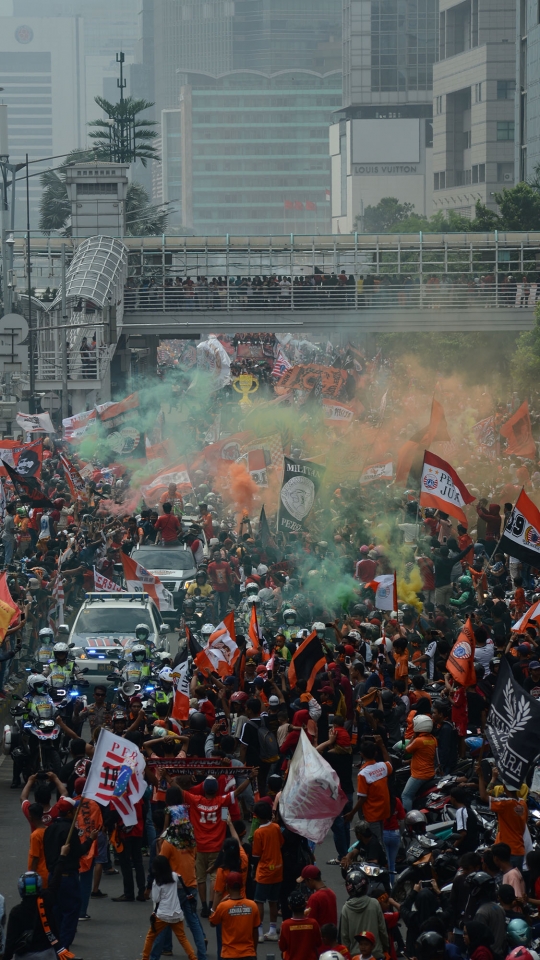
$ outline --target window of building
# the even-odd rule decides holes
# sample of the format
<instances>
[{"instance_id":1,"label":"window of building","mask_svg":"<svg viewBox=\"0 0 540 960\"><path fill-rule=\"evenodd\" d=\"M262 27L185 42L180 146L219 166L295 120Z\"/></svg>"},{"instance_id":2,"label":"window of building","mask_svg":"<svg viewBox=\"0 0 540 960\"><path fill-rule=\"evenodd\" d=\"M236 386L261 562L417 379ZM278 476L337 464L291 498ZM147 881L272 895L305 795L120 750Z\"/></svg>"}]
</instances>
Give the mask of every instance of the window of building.
<instances>
[{"instance_id":1,"label":"window of building","mask_svg":"<svg viewBox=\"0 0 540 960\"><path fill-rule=\"evenodd\" d=\"M463 149L469 149L471 146L471 131L464 131L463 135L464 143Z\"/></svg>"},{"instance_id":2,"label":"window of building","mask_svg":"<svg viewBox=\"0 0 540 960\"><path fill-rule=\"evenodd\" d=\"M434 189L437 190L445 189L446 183L446 175L445 171L441 171L443 172L434 173Z\"/></svg>"},{"instance_id":3,"label":"window of building","mask_svg":"<svg viewBox=\"0 0 540 960\"><path fill-rule=\"evenodd\" d=\"M438 95L435 99L436 105L436 113L438 114L442 114L443 110L443 97Z\"/></svg>"},{"instance_id":4,"label":"window of building","mask_svg":"<svg viewBox=\"0 0 540 960\"><path fill-rule=\"evenodd\" d=\"M514 121L497 121L497 141L514 141Z\"/></svg>"},{"instance_id":5,"label":"window of building","mask_svg":"<svg viewBox=\"0 0 540 960\"><path fill-rule=\"evenodd\" d=\"M497 99L500 100L513 99L515 91L515 80L497 80Z\"/></svg>"},{"instance_id":6,"label":"window of building","mask_svg":"<svg viewBox=\"0 0 540 960\"><path fill-rule=\"evenodd\" d=\"M77 195L117 195L117 183L98 183L94 184L90 183L77 183Z\"/></svg>"},{"instance_id":7,"label":"window of building","mask_svg":"<svg viewBox=\"0 0 540 960\"><path fill-rule=\"evenodd\" d=\"M514 181L514 164L511 162L497 163L497 182L512 185Z\"/></svg>"},{"instance_id":8,"label":"window of building","mask_svg":"<svg viewBox=\"0 0 540 960\"><path fill-rule=\"evenodd\" d=\"M479 103L482 102L482 82L474 84L474 89L475 103Z\"/></svg>"},{"instance_id":9,"label":"window of building","mask_svg":"<svg viewBox=\"0 0 540 960\"><path fill-rule=\"evenodd\" d=\"M478 164L472 166L472 183L485 183L485 164Z\"/></svg>"}]
</instances>

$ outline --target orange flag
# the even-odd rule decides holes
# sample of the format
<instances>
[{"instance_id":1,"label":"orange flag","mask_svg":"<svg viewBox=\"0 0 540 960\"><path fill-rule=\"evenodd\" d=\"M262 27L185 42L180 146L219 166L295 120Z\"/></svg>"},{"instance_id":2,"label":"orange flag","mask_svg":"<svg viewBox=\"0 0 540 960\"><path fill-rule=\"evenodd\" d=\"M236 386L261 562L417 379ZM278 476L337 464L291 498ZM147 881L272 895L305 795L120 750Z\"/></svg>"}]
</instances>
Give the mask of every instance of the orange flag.
<instances>
[{"instance_id":1,"label":"orange flag","mask_svg":"<svg viewBox=\"0 0 540 960\"><path fill-rule=\"evenodd\" d=\"M230 611L223 619L210 636L207 647L202 650L194 660L195 667L206 676L213 672L217 673L220 677L228 676L233 673L234 666L240 654L236 641L234 622L234 611Z\"/></svg>"},{"instance_id":2,"label":"orange flag","mask_svg":"<svg viewBox=\"0 0 540 960\"><path fill-rule=\"evenodd\" d=\"M20 609L12 597L7 584L7 576L5 572L0 575L0 644L4 641L8 628L16 623L20 617Z\"/></svg>"},{"instance_id":3,"label":"orange flag","mask_svg":"<svg viewBox=\"0 0 540 960\"><path fill-rule=\"evenodd\" d=\"M536 458L536 446L532 436L531 425L527 400L525 400L515 412L500 428L500 434L507 439L507 447L505 453L507 456L512 455L527 458Z\"/></svg>"},{"instance_id":4,"label":"orange flag","mask_svg":"<svg viewBox=\"0 0 540 960\"><path fill-rule=\"evenodd\" d=\"M430 420L428 425L415 433L399 450L396 469L396 484L406 484L412 468L414 468L419 478L421 472L424 449L428 449L432 442L447 441L452 440L449 434L443 407L434 397L432 404Z\"/></svg>"},{"instance_id":5,"label":"orange flag","mask_svg":"<svg viewBox=\"0 0 540 960\"><path fill-rule=\"evenodd\" d=\"M252 604L252 607L248 632L253 648L259 650L260 641L256 608L256 604Z\"/></svg>"},{"instance_id":6,"label":"orange flag","mask_svg":"<svg viewBox=\"0 0 540 960\"><path fill-rule=\"evenodd\" d=\"M446 665L448 671L458 683L466 687L476 684L476 675L474 667L475 643L475 639L470 617L469 617L451 651L448 659Z\"/></svg>"}]
</instances>

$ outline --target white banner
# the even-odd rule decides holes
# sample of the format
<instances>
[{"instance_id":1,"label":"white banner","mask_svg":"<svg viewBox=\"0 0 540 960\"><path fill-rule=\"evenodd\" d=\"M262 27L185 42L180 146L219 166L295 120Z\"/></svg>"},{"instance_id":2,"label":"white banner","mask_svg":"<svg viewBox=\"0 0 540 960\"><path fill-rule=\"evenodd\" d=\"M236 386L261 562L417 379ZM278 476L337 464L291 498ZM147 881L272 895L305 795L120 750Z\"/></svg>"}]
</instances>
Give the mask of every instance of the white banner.
<instances>
[{"instance_id":1,"label":"white banner","mask_svg":"<svg viewBox=\"0 0 540 960\"><path fill-rule=\"evenodd\" d=\"M323 398L323 405L324 417L325 421L340 422L347 424L352 421L354 414L354 410L351 408L343 404L327 398Z\"/></svg>"},{"instance_id":2,"label":"white banner","mask_svg":"<svg viewBox=\"0 0 540 960\"><path fill-rule=\"evenodd\" d=\"M360 479L361 484L367 483L379 479L392 479L393 475L393 460L388 460L390 461L375 463L365 468L362 473Z\"/></svg>"},{"instance_id":3,"label":"white banner","mask_svg":"<svg viewBox=\"0 0 540 960\"><path fill-rule=\"evenodd\" d=\"M94 588L96 592L108 592L106 593L117 592L121 593L125 592L120 586L98 572L95 566L93 567L94 577Z\"/></svg>"},{"instance_id":4,"label":"white banner","mask_svg":"<svg viewBox=\"0 0 540 960\"><path fill-rule=\"evenodd\" d=\"M55 433L55 429L48 412L40 414L31 415L18 412L16 418L16 422L22 429L28 433L38 432L51 433Z\"/></svg>"},{"instance_id":5,"label":"white banner","mask_svg":"<svg viewBox=\"0 0 540 960\"><path fill-rule=\"evenodd\" d=\"M347 802L347 798L340 786L339 777L326 760L318 753L302 730L289 767L289 773L279 801L279 810L283 821L290 830L317 843L321 843L325 838L335 818L340 814Z\"/></svg>"},{"instance_id":6,"label":"white banner","mask_svg":"<svg viewBox=\"0 0 540 960\"><path fill-rule=\"evenodd\" d=\"M134 744L102 728L100 732L82 797L87 797L105 806L110 805L117 810L126 826L134 826L138 823L135 805L142 797L147 785L144 776L146 762L144 756Z\"/></svg>"}]
</instances>

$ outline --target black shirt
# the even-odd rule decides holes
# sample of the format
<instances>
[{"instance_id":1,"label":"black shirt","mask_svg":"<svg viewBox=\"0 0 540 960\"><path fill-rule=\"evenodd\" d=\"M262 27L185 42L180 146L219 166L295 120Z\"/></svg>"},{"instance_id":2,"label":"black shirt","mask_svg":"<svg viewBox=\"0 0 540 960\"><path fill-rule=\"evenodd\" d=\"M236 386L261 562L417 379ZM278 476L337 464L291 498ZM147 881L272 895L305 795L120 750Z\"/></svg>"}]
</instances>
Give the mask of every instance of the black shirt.
<instances>
[{"instance_id":1,"label":"black shirt","mask_svg":"<svg viewBox=\"0 0 540 960\"><path fill-rule=\"evenodd\" d=\"M350 795L354 793L352 777L352 767L353 759L352 754L341 754L333 753L329 751L325 751L324 758L336 772L339 778L341 786L345 794Z\"/></svg>"},{"instance_id":2,"label":"black shirt","mask_svg":"<svg viewBox=\"0 0 540 960\"><path fill-rule=\"evenodd\" d=\"M43 838L45 860L48 871L52 873L60 861L60 855L61 847L66 843L71 825L71 820L61 818L53 821L45 830ZM70 840L70 849L68 854L62 861L62 874L73 873L78 873L80 859L92 846L93 840L88 839L82 844L76 829L74 830Z\"/></svg>"},{"instance_id":3,"label":"black shirt","mask_svg":"<svg viewBox=\"0 0 540 960\"><path fill-rule=\"evenodd\" d=\"M261 716L250 720L244 724L240 739L240 743L245 744L247 748L245 762L246 766L259 766L261 762L259 748L259 739L257 727L261 726L263 722Z\"/></svg>"}]
</instances>

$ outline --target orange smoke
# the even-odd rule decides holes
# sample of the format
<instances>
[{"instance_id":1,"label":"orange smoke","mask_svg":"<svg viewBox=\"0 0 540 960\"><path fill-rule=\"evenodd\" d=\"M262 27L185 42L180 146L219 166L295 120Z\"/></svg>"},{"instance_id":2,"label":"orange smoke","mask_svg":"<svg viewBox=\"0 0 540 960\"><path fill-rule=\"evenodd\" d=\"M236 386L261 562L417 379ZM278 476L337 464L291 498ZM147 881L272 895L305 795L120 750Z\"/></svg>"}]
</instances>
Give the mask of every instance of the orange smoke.
<instances>
[{"instance_id":1,"label":"orange smoke","mask_svg":"<svg viewBox=\"0 0 540 960\"><path fill-rule=\"evenodd\" d=\"M238 511L245 511L251 516L255 498L259 496L259 488L245 467L243 463L239 463L231 462L227 474L216 478L216 486L222 486L220 492L224 498L233 502Z\"/></svg>"}]
</instances>

